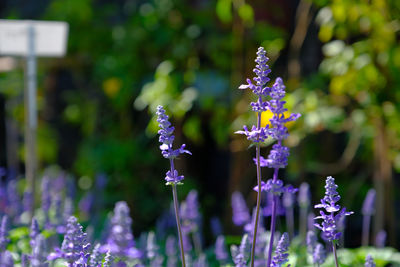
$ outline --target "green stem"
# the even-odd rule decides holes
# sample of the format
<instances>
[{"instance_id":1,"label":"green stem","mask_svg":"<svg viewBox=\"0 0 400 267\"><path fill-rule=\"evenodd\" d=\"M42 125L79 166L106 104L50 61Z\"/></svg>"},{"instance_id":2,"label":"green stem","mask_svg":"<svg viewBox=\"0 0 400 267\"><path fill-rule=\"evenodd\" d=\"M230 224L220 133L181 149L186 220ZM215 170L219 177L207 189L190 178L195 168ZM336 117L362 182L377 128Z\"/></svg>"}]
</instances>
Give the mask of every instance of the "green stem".
<instances>
[{"instance_id":1,"label":"green stem","mask_svg":"<svg viewBox=\"0 0 400 267\"><path fill-rule=\"evenodd\" d=\"M260 145L261 144L257 143L256 150L257 170L257 183L258 187L257 196L256 215L254 225L253 240L252 244L251 257L251 267L254 267L255 253L256 242L258 226L259 222L259 215L261 203L261 177L260 156ZM257 117L257 129L261 129L261 112L258 112ZM261 101L261 97L260 96L259 101Z\"/></svg>"},{"instance_id":2,"label":"green stem","mask_svg":"<svg viewBox=\"0 0 400 267\"><path fill-rule=\"evenodd\" d=\"M180 221L179 210L179 206L177 196L176 184L173 184L172 187L173 197L175 213L177 225L179 240L180 244L181 256L182 263L182 267L186 267L184 252L183 243L181 226Z\"/></svg>"},{"instance_id":3,"label":"green stem","mask_svg":"<svg viewBox=\"0 0 400 267\"><path fill-rule=\"evenodd\" d=\"M336 267L340 267L339 266L337 255L336 246L335 242L332 242L333 250L333 251L335 262Z\"/></svg>"}]
</instances>

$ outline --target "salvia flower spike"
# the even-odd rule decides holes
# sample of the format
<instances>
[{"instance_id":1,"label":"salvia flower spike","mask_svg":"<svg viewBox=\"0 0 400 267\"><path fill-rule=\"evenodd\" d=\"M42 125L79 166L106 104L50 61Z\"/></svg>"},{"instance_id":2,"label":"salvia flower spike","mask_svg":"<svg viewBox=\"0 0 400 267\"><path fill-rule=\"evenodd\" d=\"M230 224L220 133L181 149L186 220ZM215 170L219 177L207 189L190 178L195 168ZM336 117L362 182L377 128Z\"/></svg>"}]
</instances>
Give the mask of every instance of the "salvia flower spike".
<instances>
[{"instance_id":1,"label":"salvia flower spike","mask_svg":"<svg viewBox=\"0 0 400 267\"><path fill-rule=\"evenodd\" d=\"M240 192L237 191L232 194L231 200L232 210L232 219L234 224L238 226L244 225L250 221L250 215L249 210L246 204L246 202L243 196Z\"/></svg>"},{"instance_id":2,"label":"salvia flower spike","mask_svg":"<svg viewBox=\"0 0 400 267\"><path fill-rule=\"evenodd\" d=\"M273 117L270 120L270 126L267 133L278 142L273 146L266 160L265 159L267 167L274 169L273 178L267 181L265 189L267 191L273 193L271 218L270 237L270 241L267 258L267 266L271 265L272 249L272 245L274 241L274 237L276 222L277 204L282 193L287 192L294 193L298 190L290 186L283 186L283 182L278 177L279 168L285 168L287 164L287 160L289 155L289 149L282 145L282 141L288 137L288 130L284 123L297 120L301 115L295 112L286 118L284 113L288 110L283 106L286 102L281 99L285 96L285 87L281 78L278 77L270 90L270 97L272 98L268 103L268 108L273 113Z\"/></svg>"},{"instance_id":3,"label":"salvia flower spike","mask_svg":"<svg viewBox=\"0 0 400 267\"><path fill-rule=\"evenodd\" d=\"M289 237L288 233L285 232L279 241L275 251L275 255L273 258L271 265L271 267L280 267L287 262L288 262L288 258L289 254L287 253L290 245Z\"/></svg>"},{"instance_id":4,"label":"salvia flower spike","mask_svg":"<svg viewBox=\"0 0 400 267\"><path fill-rule=\"evenodd\" d=\"M9 219L7 215L4 215L1 220L0 223L0 251L4 251L7 245L10 241L8 237L8 227Z\"/></svg>"},{"instance_id":5,"label":"salvia flower spike","mask_svg":"<svg viewBox=\"0 0 400 267\"><path fill-rule=\"evenodd\" d=\"M371 255L368 254L366 257L365 263L365 267L375 267L376 265L374 261L374 260Z\"/></svg>"},{"instance_id":6,"label":"salvia flower spike","mask_svg":"<svg viewBox=\"0 0 400 267\"><path fill-rule=\"evenodd\" d=\"M326 258L326 252L322 244L318 243L317 244L314 249L313 254L313 261L318 267L324 263Z\"/></svg>"},{"instance_id":7,"label":"salvia flower spike","mask_svg":"<svg viewBox=\"0 0 400 267\"><path fill-rule=\"evenodd\" d=\"M332 243L333 252L334 252L336 267L338 264L336 253L336 244L340 237L342 233L338 230L339 226L339 222L346 216L353 214L353 212L347 212L346 208L342 208L336 203L340 200L340 196L337 190L338 186L335 184L335 180L332 176L328 176L326 180L325 191L325 195L320 204L315 205L315 208L320 208L320 216L318 216L314 219L321 219L323 220L321 224L316 223L315 226L321 230L323 235L324 239ZM326 213L322 210L325 209Z\"/></svg>"},{"instance_id":8,"label":"salvia flower spike","mask_svg":"<svg viewBox=\"0 0 400 267\"><path fill-rule=\"evenodd\" d=\"M175 138L173 134L174 128L169 121L169 118L164 109L163 106L159 105L156 113L157 117L157 121L159 124L160 130L158 131L159 135L159 140L162 144L160 148L163 157L169 159L170 163L170 170L167 171L165 179L167 185L172 185L172 190L174 206L176 220L179 239L180 245L182 266L185 267L186 265L185 260L183 239L180 219L179 212L179 204L178 202L176 184L183 184L180 182L184 179L184 175L179 175L174 165L174 159L181 154L186 153L191 155L191 152L185 149L185 144L181 145L181 147L177 149L173 149L173 142Z\"/></svg>"},{"instance_id":9,"label":"salvia flower spike","mask_svg":"<svg viewBox=\"0 0 400 267\"><path fill-rule=\"evenodd\" d=\"M258 221L261 202L261 192L262 188L261 179L261 168L260 145L262 143L268 138L268 134L267 127L261 127L261 113L268 110L268 102L264 101L263 97L269 96L270 88L266 85L270 79L268 75L271 71L267 63L269 59L266 56L266 52L264 48L260 47L257 52L257 56L255 60L256 66L253 70L256 76L252 80L247 78L247 84L240 85L239 89L250 89L255 94L257 98L256 102L252 102L251 105L253 111L257 112L257 126L253 125L250 130L245 126L243 127L243 131L237 131L238 134L244 134L247 138L249 140L256 144L256 159L255 159L257 171L257 194L256 217L254 224L253 237L251 253L250 266L254 267L256 243L258 226L259 225Z\"/></svg>"}]
</instances>

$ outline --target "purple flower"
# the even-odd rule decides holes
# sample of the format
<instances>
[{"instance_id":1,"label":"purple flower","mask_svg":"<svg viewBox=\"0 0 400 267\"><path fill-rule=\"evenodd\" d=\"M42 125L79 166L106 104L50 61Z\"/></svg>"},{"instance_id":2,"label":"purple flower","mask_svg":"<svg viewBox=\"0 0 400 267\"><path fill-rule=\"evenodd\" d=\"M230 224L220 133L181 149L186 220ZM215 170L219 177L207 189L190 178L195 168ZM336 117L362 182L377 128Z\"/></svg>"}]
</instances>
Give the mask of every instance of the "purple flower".
<instances>
[{"instance_id":1,"label":"purple flower","mask_svg":"<svg viewBox=\"0 0 400 267\"><path fill-rule=\"evenodd\" d=\"M80 225L75 217L72 216L68 219L66 231L62 244L61 249L57 248L55 249L56 251L52 253L48 256L48 260L53 260L58 258L62 258L66 260L71 266L78 263L84 262L86 263L89 256L88 250L89 252L90 243L87 242L87 235L83 231L82 225Z\"/></svg>"},{"instance_id":2,"label":"purple flower","mask_svg":"<svg viewBox=\"0 0 400 267\"><path fill-rule=\"evenodd\" d=\"M323 237L328 241L333 242L339 240L342 233L338 231L339 223L343 217L353 214L353 212L346 212L346 208L341 209L341 208L336 202L340 201L340 196L337 191L337 186L333 177L328 176L326 180L325 190L325 195L320 204L315 205L315 208L325 209L328 214L326 214L322 209L320 212L321 216L318 216L314 219L321 219L324 221L320 224L315 224L316 227L323 231ZM338 212L336 216L334 212Z\"/></svg>"},{"instance_id":3,"label":"purple flower","mask_svg":"<svg viewBox=\"0 0 400 267\"><path fill-rule=\"evenodd\" d=\"M299 190L290 185L285 186L283 185L283 181L279 179L273 180L274 179L269 179L266 183L262 181L261 184L261 190L279 196L283 193L289 193L293 194L297 192ZM258 186L254 186L253 190L258 191Z\"/></svg>"},{"instance_id":4,"label":"purple flower","mask_svg":"<svg viewBox=\"0 0 400 267\"><path fill-rule=\"evenodd\" d=\"M173 150L172 146L175 137L173 136L174 129L168 119L170 118L166 115L164 109L161 105L157 107L157 111L156 113L158 117L157 120L161 129L158 131L159 135L160 135L159 140L162 144L160 148L164 157L169 159L173 159L180 155L181 154L186 153L191 154L191 152L185 149L185 144L182 145L179 149Z\"/></svg>"},{"instance_id":5,"label":"purple flower","mask_svg":"<svg viewBox=\"0 0 400 267\"><path fill-rule=\"evenodd\" d=\"M365 267L375 267L376 265L374 261L374 260L371 255L368 254L366 257L365 263Z\"/></svg>"},{"instance_id":6,"label":"purple flower","mask_svg":"<svg viewBox=\"0 0 400 267\"><path fill-rule=\"evenodd\" d=\"M220 263L220 265L223 265L226 261L228 258L228 253L225 246L225 240L224 236L220 235L217 239L216 241L215 248L215 254L216 258Z\"/></svg>"},{"instance_id":7,"label":"purple flower","mask_svg":"<svg viewBox=\"0 0 400 267\"><path fill-rule=\"evenodd\" d=\"M165 253L168 257L175 256L177 252L177 242L175 237L171 235L168 237L166 241Z\"/></svg>"},{"instance_id":8,"label":"purple flower","mask_svg":"<svg viewBox=\"0 0 400 267\"><path fill-rule=\"evenodd\" d=\"M205 254L203 253L201 253L198 257L196 261L194 262L193 266L196 267L208 267L207 260L207 258Z\"/></svg>"},{"instance_id":9,"label":"purple flower","mask_svg":"<svg viewBox=\"0 0 400 267\"><path fill-rule=\"evenodd\" d=\"M90 266L92 267L96 267L101 266L103 258L103 256L101 252L100 251L100 244L96 244L94 247L90 257Z\"/></svg>"},{"instance_id":10,"label":"purple flower","mask_svg":"<svg viewBox=\"0 0 400 267\"><path fill-rule=\"evenodd\" d=\"M288 117L285 117L284 113L288 110L283 106L286 102L281 100L285 95L285 87L281 78L279 76L275 81L275 82L271 88L270 95L271 99L268 106L274 116L270 120L271 126L269 129L269 135L276 140L280 141L287 138L288 136L287 128L285 127L285 123L297 120L301 115L297 113L292 114Z\"/></svg>"},{"instance_id":11,"label":"purple flower","mask_svg":"<svg viewBox=\"0 0 400 267\"><path fill-rule=\"evenodd\" d=\"M263 216L268 217L272 215L273 197L274 197L273 193L269 192L268 191L265 195L265 205L262 210ZM277 216L281 216L285 214L285 210L283 206L280 198L276 198L276 214Z\"/></svg>"},{"instance_id":12,"label":"purple flower","mask_svg":"<svg viewBox=\"0 0 400 267\"><path fill-rule=\"evenodd\" d=\"M376 192L374 189L370 189L368 192L363 204L362 209L362 214L365 216L370 216L375 214L375 204Z\"/></svg>"},{"instance_id":13,"label":"purple flower","mask_svg":"<svg viewBox=\"0 0 400 267\"><path fill-rule=\"evenodd\" d=\"M235 133L239 134L243 134L246 135L247 139L250 141L257 143L261 142L262 144L266 140L268 136L267 134L267 130L264 128L257 129L256 126L253 125L250 131L248 130L247 126L243 126L243 129L245 130L236 131Z\"/></svg>"},{"instance_id":14,"label":"purple flower","mask_svg":"<svg viewBox=\"0 0 400 267\"><path fill-rule=\"evenodd\" d=\"M51 186L49 177L48 176L44 176L42 180L41 187L42 196L41 201L42 199L41 207L43 211L45 216L45 220L44 227L45 229L49 229L51 225L50 226L49 216L49 212L51 205L51 201L50 186Z\"/></svg>"},{"instance_id":15,"label":"purple flower","mask_svg":"<svg viewBox=\"0 0 400 267\"><path fill-rule=\"evenodd\" d=\"M231 200L232 210L232 219L234 224L238 226L244 225L250 221L250 214L247 206L242 194L240 192L236 191L232 194Z\"/></svg>"},{"instance_id":16,"label":"purple flower","mask_svg":"<svg viewBox=\"0 0 400 267\"><path fill-rule=\"evenodd\" d=\"M299 188L298 201L300 207L304 208L308 208L310 204L311 201L310 200L311 197L310 188L309 184L304 182L304 183L301 184Z\"/></svg>"},{"instance_id":17,"label":"purple flower","mask_svg":"<svg viewBox=\"0 0 400 267\"><path fill-rule=\"evenodd\" d=\"M317 243L314 250L313 255L313 260L314 264L317 264L318 266L324 263L326 258L326 252L322 244L318 243Z\"/></svg>"},{"instance_id":18,"label":"purple flower","mask_svg":"<svg viewBox=\"0 0 400 267\"><path fill-rule=\"evenodd\" d=\"M21 256L21 267L30 267L30 263L29 256L26 254L24 252Z\"/></svg>"},{"instance_id":19,"label":"purple flower","mask_svg":"<svg viewBox=\"0 0 400 267\"><path fill-rule=\"evenodd\" d=\"M129 208L126 202L121 201L116 203L114 210L114 214L111 220L111 228L108 236L107 243L101 247L100 251L103 253L110 251L112 255L119 257L138 258L142 255L139 250L135 248L135 244L133 235L131 230L132 220L129 214L130 212Z\"/></svg>"},{"instance_id":20,"label":"purple flower","mask_svg":"<svg viewBox=\"0 0 400 267\"><path fill-rule=\"evenodd\" d=\"M251 221L244 225L244 231L248 234L250 238L252 238L254 234L253 229L255 224L256 218L256 213L257 215L256 208L257 207L254 207L252 213ZM263 223L261 213L259 213L258 224L257 228L262 228ZM260 233L257 233L257 239L259 234ZM263 231L262 229L261 231Z\"/></svg>"},{"instance_id":21,"label":"purple flower","mask_svg":"<svg viewBox=\"0 0 400 267\"><path fill-rule=\"evenodd\" d=\"M29 212L34 209L33 208L34 203L33 202L33 196L32 192L28 191L25 191L23 195L23 208L24 212Z\"/></svg>"},{"instance_id":22,"label":"purple flower","mask_svg":"<svg viewBox=\"0 0 400 267\"><path fill-rule=\"evenodd\" d=\"M107 251L106 254L103 265L103 267L110 267L114 260L114 258L112 256L110 251Z\"/></svg>"},{"instance_id":23,"label":"purple flower","mask_svg":"<svg viewBox=\"0 0 400 267\"><path fill-rule=\"evenodd\" d=\"M317 242L317 237L314 231L308 231L307 234L306 240L307 248L307 252L311 254L312 254L316 246Z\"/></svg>"},{"instance_id":24,"label":"purple flower","mask_svg":"<svg viewBox=\"0 0 400 267\"><path fill-rule=\"evenodd\" d=\"M187 231L183 231L182 229L182 238L183 248L184 252L189 252L191 251L193 247L192 246L192 242L191 244L189 233Z\"/></svg>"},{"instance_id":25,"label":"purple flower","mask_svg":"<svg viewBox=\"0 0 400 267\"><path fill-rule=\"evenodd\" d=\"M232 245L231 248L231 253L233 261L234 262L236 267L246 267L247 260L249 256L250 245L249 241L248 236L246 233L242 238L240 246L238 248L236 245Z\"/></svg>"},{"instance_id":26,"label":"purple flower","mask_svg":"<svg viewBox=\"0 0 400 267\"><path fill-rule=\"evenodd\" d=\"M7 215L4 215L2 218L0 226L0 251L4 251L7 245L10 241L8 238L8 226L9 220Z\"/></svg>"},{"instance_id":27,"label":"purple flower","mask_svg":"<svg viewBox=\"0 0 400 267\"><path fill-rule=\"evenodd\" d=\"M200 219L199 205L197 197L198 199L198 194L196 190L191 190L187 196L185 201L181 203L180 212L181 217L182 221L182 229L188 233L197 231L199 227Z\"/></svg>"},{"instance_id":28,"label":"purple flower","mask_svg":"<svg viewBox=\"0 0 400 267\"><path fill-rule=\"evenodd\" d=\"M380 230L377 234L375 238L375 246L378 248L384 248L385 246L387 235L386 231L384 230Z\"/></svg>"},{"instance_id":29,"label":"purple flower","mask_svg":"<svg viewBox=\"0 0 400 267\"><path fill-rule=\"evenodd\" d=\"M210 227L213 235L216 237L222 234L223 230L223 228L220 219L217 217L215 216L210 219Z\"/></svg>"},{"instance_id":30,"label":"purple flower","mask_svg":"<svg viewBox=\"0 0 400 267\"><path fill-rule=\"evenodd\" d=\"M156 242L155 236L154 232L150 231L147 236L146 253L147 258L151 260L155 259L159 254L158 252L159 248Z\"/></svg>"},{"instance_id":31,"label":"purple flower","mask_svg":"<svg viewBox=\"0 0 400 267\"><path fill-rule=\"evenodd\" d=\"M0 253L0 266L3 267L14 267L14 261L11 252L7 251L2 252L4 253Z\"/></svg>"},{"instance_id":32,"label":"purple flower","mask_svg":"<svg viewBox=\"0 0 400 267\"><path fill-rule=\"evenodd\" d=\"M18 180L14 179L10 181L9 181L7 185L7 192L8 206L7 210L11 220L14 222L18 222L19 221L19 217L22 212L22 207L20 198L18 193L17 186L17 181Z\"/></svg>"},{"instance_id":33,"label":"purple flower","mask_svg":"<svg viewBox=\"0 0 400 267\"><path fill-rule=\"evenodd\" d=\"M289 238L288 234L285 232L279 241L275 251L275 255L273 258L271 265L271 267L279 267L288 262L288 258L289 254L287 253L290 245Z\"/></svg>"},{"instance_id":34,"label":"purple flower","mask_svg":"<svg viewBox=\"0 0 400 267\"><path fill-rule=\"evenodd\" d=\"M49 265L47 261L47 250L46 241L43 236L40 234L36 236L33 247L32 248L32 254L30 258L31 263L32 267L45 267L49 266Z\"/></svg>"},{"instance_id":35,"label":"purple flower","mask_svg":"<svg viewBox=\"0 0 400 267\"><path fill-rule=\"evenodd\" d=\"M260 156L260 167L266 167L268 166L267 159L263 158L265 157ZM257 165L257 158L253 158L254 163Z\"/></svg>"},{"instance_id":36,"label":"purple flower","mask_svg":"<svg viewBox=\"0 0 400 267\"><path fill-rule=\"evenodd\" d=\"M275 169L278 168L285 168L287 165L287 159L289 155L289 149L286 147L278 143L279 144L274 144L271 149L267 159L266 160L267 167Z\"/></svg>"},{"instance_id":37,"label":"purple flower","mask_svg":"<svg viewBox=\"0 0 400 267\"><path fill-rule=\"evenodd\" d=\"M32 219L30 230L30 234L29 235L31 239L30 242L31 247L33 247L35 243L36 238L40 233L40 229L37 221L36 218L32 218Z\"/></svg>"},{"instance_id":38,"label":"purple flower","mask_svg":"<svg viewBox=\"0 0 400 267\"><path fill-rule=\"evenodd\" d=\"M180 184L184 177L183 175L178 175L178 171L174 169L172 173L169 169L169 171L167 171L165 179L167 183L165 184Z\"/></svg>"},{"instance_id":39,"label":"purple flower","mask_svg":"<svg viewBox=\"0 0 400 267\"><path fill-rule=\"evenodd\" d=\"M258 97L267 96L270 91L270 88L265 86L270 80L268 76L268 75L271 71L268 66L267 63L269 59L265 56L266 52L264 48L263 47L259 47L257 53L257 57L255 61L257 63L256 68L252 70L256 75L257 76L252 79L255 83L255 85L251 80L251 79L247 79L247 84L244 84L239 87L239 89L246 89L248 88L252 90L254 94L258 96Z\"/></svg>"}]
</instances>

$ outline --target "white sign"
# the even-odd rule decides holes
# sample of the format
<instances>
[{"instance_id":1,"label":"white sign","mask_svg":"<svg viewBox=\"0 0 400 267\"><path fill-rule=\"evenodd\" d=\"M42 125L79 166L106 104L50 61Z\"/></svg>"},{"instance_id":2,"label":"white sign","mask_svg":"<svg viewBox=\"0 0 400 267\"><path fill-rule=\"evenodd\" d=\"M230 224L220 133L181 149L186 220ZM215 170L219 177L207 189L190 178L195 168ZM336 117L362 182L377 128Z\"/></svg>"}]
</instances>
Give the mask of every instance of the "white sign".
<instances>
[{"instance_id":1,"label":"white sign","mask_svg":"<svg viewBox=\"0 0 400 267\"><path fill-rule=\"evenodd\" d=\"M0 54L4 55L21 56L27 56L28 52L28 31L29 27L33 27L34 33L34 38L35 56L44 57L60 57L65 55L67 42L68 28L68 23L55 21L40 21L18 20L0 20Z\"/></svg>"}]
</instances>

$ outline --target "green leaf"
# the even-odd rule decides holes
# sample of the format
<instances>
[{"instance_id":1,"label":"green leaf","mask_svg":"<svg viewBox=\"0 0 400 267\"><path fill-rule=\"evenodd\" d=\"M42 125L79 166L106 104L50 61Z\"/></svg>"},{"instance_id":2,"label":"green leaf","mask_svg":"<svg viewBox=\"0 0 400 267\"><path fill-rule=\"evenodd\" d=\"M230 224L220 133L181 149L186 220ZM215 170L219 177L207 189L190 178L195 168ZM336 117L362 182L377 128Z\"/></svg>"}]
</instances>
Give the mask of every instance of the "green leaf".
<instances>
[{"instance_id":1,"label":"green leaf","mask_svg":"<svg viewBox=\"0 0 400 267\"><path fill-rule=\"evenodd\" d=\"M238 13L240 17L247 26L252 26L254 23L254 13L253 9L250 5L246 4L244 4L240 6L238 10Z\"/></svg>"},{"instance_id":2,"label":"green leaf","mask_svg":"<svg viewBox=\"0 0 400 267\"><path fill-rule=\"evenodd\" d=\"M227 23L231 22L232 20L232 0L218 0L216 7L216 11L217 15L222 22Z\"/></svg>"}]
</instances>

